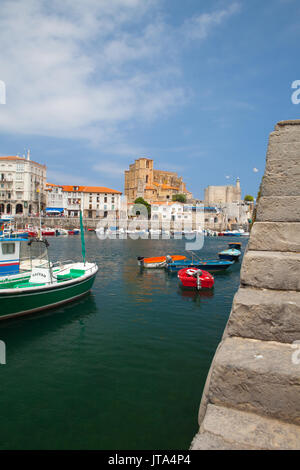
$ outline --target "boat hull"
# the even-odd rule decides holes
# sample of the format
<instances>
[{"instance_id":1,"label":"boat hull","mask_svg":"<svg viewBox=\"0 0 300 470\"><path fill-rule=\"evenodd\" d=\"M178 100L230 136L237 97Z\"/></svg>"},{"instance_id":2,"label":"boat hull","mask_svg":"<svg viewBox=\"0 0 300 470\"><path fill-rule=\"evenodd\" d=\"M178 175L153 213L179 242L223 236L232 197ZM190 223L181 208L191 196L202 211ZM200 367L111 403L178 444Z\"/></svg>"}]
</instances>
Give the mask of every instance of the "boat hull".
<instances>
[{"instance_id":1,"label":"boat hull","mask_svg":"<svg viewBox=\"0 0 300 470\"><path fill-rule=\"evenodd\" d=\"M72 283L63 283L54 288L50 286L42 290L38 288L30 289L26 292L22 289L13 289L12 293L10 289L7 293L0 290L0 320L26 315L40 311L57 307L75 300L88 293L92 287L97 273L97 271L85 278Z\"/></svg>"},{"instance_id":2,"label":"boat hull","mask_svg":"<svg viewBox=\"0 0 300 470\"><path fill-rule=\"evenodd\" d=\"M165 268L167 264L167 258L166 256L162 256L160 257L152 257L150 258L138 257L138 265L142 267L152 269ZM186 257L181 255L169 255L172 259L172 261L181 261L186 259Z\"/></svg>"},{"instance_id":3,"label":"boat hull","mask_svg":"<svg viewBox=\"0 0 300 470\"><path fill-rule=\"evenodd\" d=\"M226 250L218 254L220 260L238 261L241 254L241 253L239 250L235 249L228 249L230 250Z\"/></svg>"},{"instance_id":4,"label":"boat hull","mask_svg":"<svg viewBox=\"0 0 300 470\"><path fill-rule=\"evenodd\" d=\"M206 271L202 270L186 268L179 271L177 276L181 284L181 287L187 289L195 289L199 290L204 288L205 289L209 289L213 287L214 283L214 279L212 275ZM199 274L199 280L197 277L197 271Z\"/></svg>"},{"instance_id":5,"label":"boat hull","mask_svg":"<svg viewBox=\"0 0 300 470\"><path fill-rule=\"evenodd\" d=\"M212 272L216 273L217 272L222 272L226 270L231 266L232 266L234 262L226 260L222 261L221 260L217 260L214 262L206 261L192 262L188 262L188 261L181 263L171 263L167 265L167 268L169 272L177 272L185 268L193 268L202 269L211 273Z\"/></svg>"}]
</instances>

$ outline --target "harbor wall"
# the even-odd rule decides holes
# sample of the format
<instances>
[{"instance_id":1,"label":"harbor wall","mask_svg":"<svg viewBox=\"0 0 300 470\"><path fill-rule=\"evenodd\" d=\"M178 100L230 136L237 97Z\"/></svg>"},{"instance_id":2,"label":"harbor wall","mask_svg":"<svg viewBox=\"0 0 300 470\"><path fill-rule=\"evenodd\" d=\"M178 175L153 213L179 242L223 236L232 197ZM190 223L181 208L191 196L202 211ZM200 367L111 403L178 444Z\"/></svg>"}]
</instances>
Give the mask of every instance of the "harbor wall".
<instances>
[{"instance_id":1,"label":"harbor wall","mask_svg":"<svg viewBox=\"0 0 300 470\"><path fill-rule=\"evenodd\" d=\"M208 375L199 410L199 431L191 443L191 450L214 449L300 449L300 120L279 122L269 137L265 171L261 184L260 195L256 210L256 218L252 228L248 245L241 267L240 286L234 298L231 313L222 339L217 349Z\"/></svg>"}]
</instances>

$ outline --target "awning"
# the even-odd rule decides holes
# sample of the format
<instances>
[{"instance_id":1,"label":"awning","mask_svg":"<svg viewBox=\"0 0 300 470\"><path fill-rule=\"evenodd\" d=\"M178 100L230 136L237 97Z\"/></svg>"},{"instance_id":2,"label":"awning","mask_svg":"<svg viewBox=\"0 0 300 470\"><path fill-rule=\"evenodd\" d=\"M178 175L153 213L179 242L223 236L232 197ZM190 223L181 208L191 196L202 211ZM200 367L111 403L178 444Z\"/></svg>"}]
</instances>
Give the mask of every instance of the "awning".
<instances>
[{"instance_id":1,"label":"awning","mask_svg":"<svg viewBox=\"0 0 300 470\"><path fill-rule=\"evenodd\" d=\"M45 208L46 212L60 212L60 213L64 212L64 209L62 208L46 208L46 210Z\"/></svg>"}]
</instances>

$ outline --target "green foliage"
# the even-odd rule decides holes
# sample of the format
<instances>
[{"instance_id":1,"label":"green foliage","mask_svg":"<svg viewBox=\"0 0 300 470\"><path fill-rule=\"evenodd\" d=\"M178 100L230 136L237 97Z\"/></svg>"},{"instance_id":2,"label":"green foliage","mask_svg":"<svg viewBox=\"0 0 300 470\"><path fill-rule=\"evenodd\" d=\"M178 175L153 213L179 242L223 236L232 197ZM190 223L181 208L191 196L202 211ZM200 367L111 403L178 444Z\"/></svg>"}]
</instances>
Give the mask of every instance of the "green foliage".
<instances>
[{"instance_id":1,"label":"green foliage","mask_svg":"<svg viewBox=\"0 0 300 470\"><path fill-rule=\"evenodd\" d=\"M186 195L184 194L176 194L172 196L172 201L176 201L178 202L185 203L186 201Z\"/></svg>"},{"instance_id":2,"label":"green foliage","mask_svg":"<svg viewBox=\"0 0 300 470\"><path fill-rule=\"evenodd\" d=\"M254 197L251 195L247 195L244 197L244 201L247 202L252 202L254 201Z\"/></svg>"},{"instance_id":3,"label":"green foliage","mask_svg":"<svg viewBox=\"0 0 300 470\"><path fill-rule=\"evenodd\" d=\"M141 204L146 206L148 213L148 218L152 217L151 216L151 205L141 197L137 198L134 202L136 204Z\"/></svg>"}]
</instances>

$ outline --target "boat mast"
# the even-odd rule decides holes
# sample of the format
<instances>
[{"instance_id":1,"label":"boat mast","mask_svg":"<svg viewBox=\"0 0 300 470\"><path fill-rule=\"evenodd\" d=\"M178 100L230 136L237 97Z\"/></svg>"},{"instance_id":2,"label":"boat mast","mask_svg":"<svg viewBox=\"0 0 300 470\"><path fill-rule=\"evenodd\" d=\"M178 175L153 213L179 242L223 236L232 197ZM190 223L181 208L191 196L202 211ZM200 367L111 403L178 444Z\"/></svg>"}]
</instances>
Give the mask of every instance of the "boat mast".
<instances>
[{"instance_id":1,"label":"boat mast","mask_svg":"<svg viewBox=\"0 0 300 470\"><path fill-rule=\"evenodd\" d=\"M84 266L86 262L85 255L85 246L84 231L82 215L82 208L80 204L80 223L81 239L82 255Z\"/></svg>"}]
</instances>

